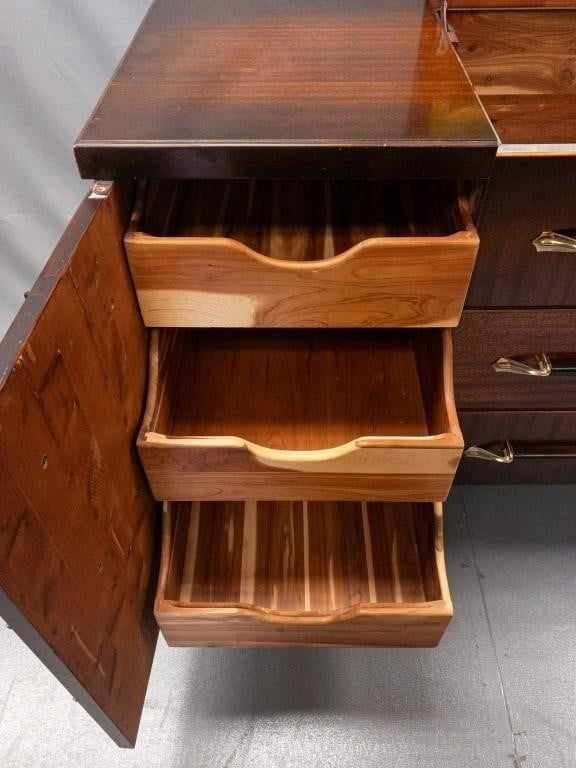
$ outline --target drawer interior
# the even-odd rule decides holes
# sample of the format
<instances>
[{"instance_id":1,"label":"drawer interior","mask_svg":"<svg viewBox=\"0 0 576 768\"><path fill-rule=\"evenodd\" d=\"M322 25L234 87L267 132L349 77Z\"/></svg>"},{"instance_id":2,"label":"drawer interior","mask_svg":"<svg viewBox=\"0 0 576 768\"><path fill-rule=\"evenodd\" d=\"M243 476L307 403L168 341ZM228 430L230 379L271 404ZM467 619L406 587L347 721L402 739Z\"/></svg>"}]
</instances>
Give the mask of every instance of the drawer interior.
<instances>
[{"instance_id":1,"label":"drawer interior","mask_svg":"<svg viewBox=\"0 0 576 768\"><path fill-rule=\"evenodd\" d=\"M282 638L274 637L274 624L297 631L316 626L343 623L343 634L317 636L318 641L352 644L374 643L374 635L352 624L358 618L383 621L381 644L403 644L437 642L452 613L445 572L442 543L442 514L441 505L352 502L177 502L165 506L163 561L155 615L171 644L241 644L251 627L260 625L259 642L281 642ZM399 617L401 612L433 620L427 637L422 637L416 627L400 623L397 636L385 622ZM305 637L313 644L314 634Z\"/></svg>"},{"instance_id":2,"label":"drawer interior","mask_svg":"<svg viewBox=\"0 0 576 768\"><path fill-rule=\"evenodd\" d=\"M453 11L448 17L457 37L457 51L488 114L501 140L506 143L574 142L576 117L576 60L574 56L574 31L576 27L576 9L525 9L510 10Z\"/></svg>"},{"instance_id":3,"label":"drawer interior","mask_svg":"<svg viewBox=\"0 0 576 768\"><path fill-rule=\"evenodd\" d=\"M300 262L326 260L350 250L357 244L371 238L396 237L443 237L468 230L470 226L467 198L460 183L455 181L407 181L219 180L157 181L148 183L136 213L138 231L156 237L231 238L259 253L274 259Z\"/></svg>"},{"instance_id":4,"label":"drawer interior","mask_svg":"<svg viewBox=\"0 0 576 768\"><path fill-rule=\"evenodd\" d=\"M143 431L176 438L191 436L234 436L267 448L291 451L310 451L332 448L366 436L426 437L458 431L451 405L451 359L444 348L450 337L437 329L417 332L377 330L285 330L280 333L267 330L164 329L154 332L152 348L152 383Z\"/></svg>"}]
</instances>

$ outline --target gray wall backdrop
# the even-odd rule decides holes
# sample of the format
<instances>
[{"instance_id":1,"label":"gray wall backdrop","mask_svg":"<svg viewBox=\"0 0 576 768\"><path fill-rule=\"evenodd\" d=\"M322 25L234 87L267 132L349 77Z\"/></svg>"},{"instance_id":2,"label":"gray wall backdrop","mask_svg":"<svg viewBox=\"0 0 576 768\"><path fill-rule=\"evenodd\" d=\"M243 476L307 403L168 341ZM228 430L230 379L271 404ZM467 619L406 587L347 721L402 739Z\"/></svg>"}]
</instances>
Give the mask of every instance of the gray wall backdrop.
<instances>
[{"instance_id":1,"label":"gray wall backdrop","mask_svg":"<svg viewBox=\"0 0 576 768\"><path fill-rule=\"evenodd\" d=\"M1 0L0 19L0 337L4 334L22 302L24 292L30 289L86 189L88 183L80 180L72 153L74 141L150 4L150 0Z\"/></svg>"}]
</instances>

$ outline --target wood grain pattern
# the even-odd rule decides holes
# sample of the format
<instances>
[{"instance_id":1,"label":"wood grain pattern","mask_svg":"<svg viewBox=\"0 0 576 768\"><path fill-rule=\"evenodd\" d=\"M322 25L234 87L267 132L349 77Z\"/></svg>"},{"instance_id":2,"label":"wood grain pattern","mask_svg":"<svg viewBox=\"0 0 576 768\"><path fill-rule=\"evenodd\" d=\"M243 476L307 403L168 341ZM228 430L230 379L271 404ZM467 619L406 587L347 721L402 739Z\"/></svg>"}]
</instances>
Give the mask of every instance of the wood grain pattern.
<instances>
[{"instance_id":1,"label":"wood grain pattern","mask_svg":"<svg viewBox=\"0 0 576 768\"><path fill-rule=\"evenodd\" d=\"M184 184L165 182L151 186L134 217L124 241L143 317L148 326L265 327L454 326L458 323L479 244L464 195L460 198L455 184L431 182L343 182L237 181L195 181Z\"/></svg>"},{"instance_id":2,"label":"wood grain pattern","mask_svg":"<svg viewBox=\"0 0 576 768\"><path fill-rule=\"evenodd\" d=\"M197 4L183 0L156 0L74 147L80 170L85 178L239 178L366 178L385 177L484 178L489 175L498 142L452 49L425 0L316 0L313 4L307 0L214 0Z\"/></svg>"},{"instance_id":3,"label":"wood grain pattern","mask_svg":"<svg viewBox=\"0 0 576 768\"><path fill-rule=\"evenodd\" d=\"M437 645L452 615L443 555L441 505L313 502L193 502L165 505L162 571L154 611L169 645Z\"/></svg>"},{"instance_id":4,"label":"wood grain pattern","mask_svg":"<svg viewBox=\"0 0 576 768\"><path fill-rule=\"evenodd\" d=\"M122 239L127 220L117 187L105 201L86 198L0 346L0 563L0 585L9 614L5 617L115 740L124 747L135 742L157 635L152 615L150 595L157 529L153 503L132 441L145 397L147 334L140 318L122 248Z\"/></svg>"},{"instance_id":5,"label":"wood grain pattern","mask_svg":"<svg viewBox=\"0 0 576 768\"><path fill-rule=\"evenodd\" d=\"M463 411L459 415L466 446L510 440L511 444L535 443L553 446L576 442L576 411ZM576 483L576 460L567 458L557 459L526 459L508 464L498 464L482 460L469 459L464 456L459 466L455 482L477 484L512 484L516 483L539 484L566 483L572 484Z\"/></svg>"},{"instance_id":6,"label":"wood grain pattern","mask_svg":"<svg viewBox=\"0 0 576 768\"><path fill-rule=\"evenodd\" d=\"M500 373L493 370L492 365L499 357L513 357L541 352L565 354L571 355L576 349L576 309L556 309L536 310L465 310L460 326L454 333L455 364L454 375L455 392L458 409L484 410L565 409L576 408L576 377L572 375L554 375L546 378Z\"/></svg>"},{"instance_id":7,"label":"wood grain pattern","mask_svg":"<svg viewBox=\"0 0 576 768\"><path fill-rule=\"evenodd\" d=\"M411 498L436 500L446 495L460 455L462 442L452 397L450 332L422 331L422 335L388 331L284 331L280 337L276 331L165 330L153 333L148 404L137 444L152 488L158 499L179 500L204 498L239 499L241 490L248 499L286 498L287 493L305 498L326 498L327 487L340 498L372 488L368 498Z\"/></svg>"},{"instance_id":8,"label":"wood grain pattern","mask_svg":"<svg viewBox=\"0 0 576 768\"><path fill-rule=\"evenodd\" d=\"M479 223L480 248L466 302L469 307L498 306L534 306L568 307L576 305L576 287L574 279L576 264L576 255L565 253L537 253L531 242L543 232L576 229L576 157L552 157L535 153L528 157L498 157L494 175L488 188Z\"/></svg>"},{"instance_id":9,"label":"wood grain pattern","mask_svg":"<svg viewBox=\"0 0 576 768\"><path fill-rule=\"evenodd\" d=\"M457 13L450 14L450 21L458 37L458 53L487 112L502 142L509 143L576 142L576 60L574 56L574 30L576 26L576 7L571 10L513 10L509 11Z\"/></svg>"}]
</instances>

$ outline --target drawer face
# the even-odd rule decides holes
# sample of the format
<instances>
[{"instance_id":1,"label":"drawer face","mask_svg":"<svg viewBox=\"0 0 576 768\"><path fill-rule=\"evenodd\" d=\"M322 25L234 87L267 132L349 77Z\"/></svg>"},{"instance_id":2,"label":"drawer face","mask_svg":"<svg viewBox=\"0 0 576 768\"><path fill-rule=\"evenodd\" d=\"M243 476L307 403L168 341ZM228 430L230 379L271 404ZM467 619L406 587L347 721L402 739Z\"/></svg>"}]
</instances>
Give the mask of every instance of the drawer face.
<instances>
[{"instance_id":1,"label":"drawer face","mask_svg":"<svg viewBox=\"0 0 576 768\"><path fill-rule=\"evenodd\" d=\"M463 446L452 397L450 332L436 330L415 332L372 330L341 331L263 330L165 329L153 333L148 406L137 444L154 495L161 500L228 499L307 499L442 500L448 493Z\"/></svg>"},{"instance_id":2,"label":"drawer face","mask_svg":"<svg viewBox=\"0 0 576 768\"><path fill-rule=\"evenodd\" d=\"M494 176L489 185L479 223L480 248L467 299L467 306L576 306L576 249L566 252L550 248L538 252L533 242L544 232L576 232L576 157L550 157L534 155L527 157L498 157Z\"/></svg>"},{"instance_id":3,"label":"drawer face","mask_svg":"<svg viewBox=\"0 0 576 768\"><path fill-rule=\"evenodd\" d=\"M464 311L460 327L454 331L454 383L457 409L503 409L512 410L533 409L557 409L576 408L576 374L553 374L547 377L498 372L492 366L500 358L520 358L540 353L576 357L576 309L548 310L504 310Z\"/></svg>"},{"instance_id":4,"label":"drawer face","mask_svg":"<svg viewBox=\"0 0 576 768\"><path fill-rule=\"evenodd\" d=\"M479 242L464 201L455 182L385 182L255 181L232 181L151 182L137 208L124 242L145 324L155 327L400 327L455 326L459 321Z\"/></svg>"},{"instance_id":5,"label":"drawer face","mask_svg":"<svg viewBox=\"0 0 576 768\"><path fill-rule=\"evenodd\" d=\"M166 504L161 574L155 606L155 616L168 644L177 646L348 645L395 646L432 646L438 643L452 615L443 554L441 505L346 502L239 502L183 502Z\"/></svg>"},{"instance_id":6,"label":"drawer face","mask_svg":"<svg viewBox=\"0 0 576 768\"><path fill-rule=\"evenodd\" d=\"M466 446L486 446L498 449L498 445L508 440L516 454L536 446L541 453L549 452L549 456L538 458L520 458L516 456L511 463L500 463L463 456L456 477L456 483L490 483L494 484L517 483L571 483L576 483L576 458L566 457L558 458L558 453L572 445L571 453L576 452L576 411L509 411L495 412L469 411L458 414Z\"/></svg>"}]
</instances>

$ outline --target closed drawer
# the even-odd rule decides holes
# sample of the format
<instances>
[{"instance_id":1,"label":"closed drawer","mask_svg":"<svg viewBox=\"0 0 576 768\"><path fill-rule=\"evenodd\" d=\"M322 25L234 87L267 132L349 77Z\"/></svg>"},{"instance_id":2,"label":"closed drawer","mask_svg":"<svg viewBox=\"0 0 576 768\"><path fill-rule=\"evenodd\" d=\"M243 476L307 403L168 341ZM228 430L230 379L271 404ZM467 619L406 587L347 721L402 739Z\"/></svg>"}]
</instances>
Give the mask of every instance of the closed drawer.
<instances>
[{"instance_id":1,"label":"closed drawer","mask_svg":"<svg viewBox=\"0 0 576 768\"><path fill-rule=\"evenodd\" d=\"M470 219L467 201L456 182L389 182L251 181L215 181L161 182L150 184L139 204L124 242L145 324L158 327L360 327L454 326L458 323L478 248L478 238Z\"/></svg>"},{"instance_id":2,"label":"closed drawer","mask_svg":"<svg viewBox=\"0 0 576 768\"><path fill-rule=\"evenodd\" d=\"M566 370L565 362L576 362L576 309L548 310L527 310L468 310L464 312L460 326L454 333L454 378L456 401L458 409L488 410L493 409L519 410L526 409L559 409L576 408L576 373ZM535 375L529 370L538 366L537 354L542 359L543 352L554 364L549 375ZM502 358L512 362L508 367L504 362L495 365Z\"/></svg>"},{"instance_id":3,"label":"closed drawer","mask_svg":"<svg viewBox=\"0 0 576 768\"><path fill-rule=\"evenodd\" d=\"M161 576L155 606L155 617L169 645L182 646L342 645L369 646L432 646L438 643L453 613L444 566L441 505L352 502L274 502L180 502L165 505Z\"/></svg>"},{"instance_id":4,"label":"closed drawer","mask_svg":"<svg viewBox=\"0 0 576 768\"><path fill-rule=\"evenodd\" d=\"M467 306L575 306L576 299L576 156L553 156L535 152L525 156L498 156L494 176L489 185L479 224L480 248L467 300ZM550 235L555 233L569 235L571 239L563 241Z\"/></svg>"},{"instance_id":5,"label":"closed drawer","mask_svg":"<svg viewBox=\"0 0 576 768\"><path fill-rule=\"evenodd\" d=\"M137 445L154 495L160 500L228 499L305 499L442 500L448 493L463 446L453 403L450 331L320 330L263 330L165 329L153 332L148 403Z\"/></svg>"},{"instance_id":6,"label":"closed drawer","mask_svg":"<svg viewBox=\"0 0 576 768\"><path fill-rule=\"evenodd\" d=\"M576 231L576 162L575 147L576 91L574 72L574 39L571 33L576 23L576 8L500 8L456 11L449 15L457 40L456 49L502 143L498 151L494 174L490 181L479 227L481 246L467 301L467 306L576 306L574 279L576 250L565 250L548 237L544 249L536 242L544 232ZM554 5L534 2L535 6Z\"/></svg>"},{"instance_id":7,"label":"closed drawer","mask_svg":"<svg viewBox=\"0 0 576 768\"><path fill-rule=\"evenodd\" d=\"M514 483L576 483L576 411L510 411L494 412L470 411L460 413L459 417L467 451L462 458L456 477L456 483L491 483L495 484ZM478 451L470 448L483 449Z\"/></svg>"}]
</instances>

